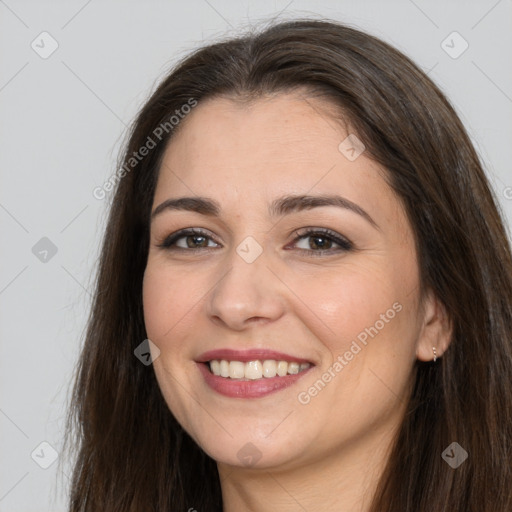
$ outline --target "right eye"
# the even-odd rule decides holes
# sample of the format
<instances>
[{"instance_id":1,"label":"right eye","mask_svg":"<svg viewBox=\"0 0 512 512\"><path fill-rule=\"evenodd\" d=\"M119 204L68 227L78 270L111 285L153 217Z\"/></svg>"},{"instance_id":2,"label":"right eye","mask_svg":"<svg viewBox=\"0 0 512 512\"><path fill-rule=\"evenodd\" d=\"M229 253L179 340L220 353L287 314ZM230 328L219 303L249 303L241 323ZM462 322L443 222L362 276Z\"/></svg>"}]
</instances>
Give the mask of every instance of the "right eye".
<instances>
[{"instance_id":1,"label":"right eye","mask_svg":"<svg viewBox=\"0 0 512 512\"><path fill-rule=\"evenodd\" d=\"M170 235L161 243L157 246L169 251L174 250L193 250L208 249L212 247L208 245L208 240L214 240L205 231L194 229L184 229ZM183 239L185 240L185 245L179 245L178 242Z\"/></svg>"}]
</instances>

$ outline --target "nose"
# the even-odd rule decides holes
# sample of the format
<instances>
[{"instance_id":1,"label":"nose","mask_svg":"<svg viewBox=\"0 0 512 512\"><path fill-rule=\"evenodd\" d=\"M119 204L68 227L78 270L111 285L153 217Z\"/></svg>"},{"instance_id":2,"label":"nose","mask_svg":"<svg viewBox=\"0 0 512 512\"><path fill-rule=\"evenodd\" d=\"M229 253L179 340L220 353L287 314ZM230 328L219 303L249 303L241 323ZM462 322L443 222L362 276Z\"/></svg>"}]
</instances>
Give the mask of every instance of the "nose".
<instances>
[{"instance_id":1,"label":"nose","mask_svg":"<svg viewBox=\"0 0 512 512\"><path fill-rule=\"evenodd\" d=\"M221 273L207 299L207 314L214 323L239 331L245 329L251 324L271 322L277 320L285 313L285 295L286 287L276 274L269 266L265 251L254 261L248 264L234 249L231 254L223 261Z\"/></svg>"}]
</instances>

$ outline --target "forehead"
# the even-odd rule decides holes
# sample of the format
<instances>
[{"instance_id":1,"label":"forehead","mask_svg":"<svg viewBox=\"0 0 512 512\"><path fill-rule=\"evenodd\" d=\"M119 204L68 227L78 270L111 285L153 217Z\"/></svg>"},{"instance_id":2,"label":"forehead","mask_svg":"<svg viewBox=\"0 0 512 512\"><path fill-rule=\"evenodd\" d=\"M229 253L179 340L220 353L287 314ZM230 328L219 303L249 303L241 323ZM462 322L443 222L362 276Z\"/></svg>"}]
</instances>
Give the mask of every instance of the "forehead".
<instances>
[{"instance_id":1,"label":"forehead","mask_svg":"<svg viewBox=\"0 0 512 512\"><path fill-rule=\"evenodd\" d=\"M207 159L212 155L217 157L214 164L222 159L224 167L233 161L240 165L240 160L245 160L248 167L251 159L272 160L277 164L282 160L291 159L311 162L316 159L316 150L325 150L329 145L331 156L337 157L339 140L343 130L332 114L334 107L328 103L314 98L309 98L300 93L275 94L249 102L222 97L216 97L203 101L187 116L181 129L170 142L167 151L171 159L186 156L189 162Z\"/></svg>"},{"instance_id":2,"label":"forehead","mask_svg":"<svg viewBox=\"0 0 512 512\"><path fill-rule=\"evenodd\" d=\"M295 93L287 93L264 98L248 103L225 98L212 98L200 103L187 117L166 149L160 171L154 203L158 204L169 197L188 195L213 196L228 209L261 202L269 204L274 197L286 194L321 194L338 193L357 203L364 204L377 218L392 215L399 205L395 195L383 178L384 170L363 153L355 159L349 159L340 146L351 133L339 116L339 111L326 101Z\"/></svg>"}]
</instances>

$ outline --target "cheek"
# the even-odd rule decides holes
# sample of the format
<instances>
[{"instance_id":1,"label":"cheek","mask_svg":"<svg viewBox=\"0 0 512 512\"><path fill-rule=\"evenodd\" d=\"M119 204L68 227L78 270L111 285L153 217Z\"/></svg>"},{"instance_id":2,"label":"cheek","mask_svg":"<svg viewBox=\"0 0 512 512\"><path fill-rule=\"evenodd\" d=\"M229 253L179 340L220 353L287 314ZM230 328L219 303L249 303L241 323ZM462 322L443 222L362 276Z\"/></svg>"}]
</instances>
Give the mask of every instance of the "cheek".
<instances>
[{"instance_id":1,"label":"cheek","mask_svg":"<svg viewBox=\"0 0 512 512\"><path fill-rule=\"evenodd\" d=\"M143 304L144 318L146 329L149 339L155 341L160 337L163 330L163 320L165 317L162 313L165 311L167 298L165 292L165 286L154 271L153 273L149 266L145 272L143 282Z\"/></svg>"},{"instance_id":2,"label":"cheek","mask_svg":"<svg viewBox=\"0 0 512 512\"><path fill-rule=\"evenodd\" d=\"M361 391L375 379L370 369L378 373L392 386L403 386L415 357L415 340L417 333L415 310L411 289L417 287L416 274L405 263L398 269L380 262L341 267L338 271L331 271L323 277L317 275L301 279L296 295L307 298L302 319L330 353L327 366L342 357L343 373L351 382L347 389L353 384Z\"/></svg>"},{"instance_id":3,"label":"cheek","mask_svg":"<svg viewBox=\"0 0 512 512\"><path fill-rule=\"evenodd\" d=\"M371 424L400 404L396 399L406 388L413 364L416 331L414 309L409 292L411 283L402 275L384 271L382 266L370 268L366 266L349 271L331 272L328 279L301 280L301 290L296 295L307 297L307 304L317 315L307 315L314 319L308 326L330 352L330 361L324 361L323 374L305 382L302 391L311 397L313 417L320 417L327 410L334 420L334 425L342 424L357 431L365 422ZM345 404L338 410L333 409L335 404ZM346 411L352 411L350 418L346 417ZM326 385L317 384L319 377ZM415 278L412 273L407 279Z\"/></svg>"},{"instance_id":4,"label":"cheek","mask_svg":"<svg viewBox=\"0 0 512 512\"><path fill-rule=\"evenodd\" d=\"M397 300L398 293L392 283L377 276L383 274L382 269L378 272L370 272L366 269L345 269L338 272L331 272L322 279L317 276L301 280L299 296L307 298L305 304L315 315L308 315L316 320L318 326L315 330L323 342L332 350L340 351L361 332L366 328L374 325L386 311L390 309Z\"/></svg>"},{"instance_id":5,"label":"cheek","mask_svg":"<svg viewBox=\"0 0 512 512\"><path fill-rule=\"evenodd\" d=\"M155 342L164 354L177 351L187 347L189 338L194 335L197 325L197 315L203 303L208 287L204 282L204 276L197 272L187 272L180 269L172 268L166 263L150 258L144 275L142 292L144 317L145 325L148 338Z\"/></svg>"},{"instance_id":6,"label":"cheek","mask_svg":"<svg viewBox=\"0 0 512 512\"><path fill-rule=\"evenodd\" d=\"M145 325L148 337L157 343L161 347L162 342L169 334L177 320L185 314L187 304L180 290L186 289L176 276L175 274L164 268L149 263L144 275L143 284L143 305Z\"/></svg>"},{"instance_id":7,"label":"cheek","mask_svg":"<svg viewBox=\"0 0 512 512\"><path fill-rule=\"evenodd\" d=\"M167 266L158 264L150 260L145 271L142 288L144 319L147 337L160 348L160 356L153 363L153 368L158 382L169 408L182 425L188 426L187 414L188 406L186 401L180 395L181 386L176 386L176 380L168 375L178 375L181 382L185 382L184 374L187 369L178 362L181 348L186 345L186 341L183 337L192 330L187 315L191 307L181 291L187 292L188 288L183 285L183 280L178 273L170 270Z\"/></svg>"}]
</instances>

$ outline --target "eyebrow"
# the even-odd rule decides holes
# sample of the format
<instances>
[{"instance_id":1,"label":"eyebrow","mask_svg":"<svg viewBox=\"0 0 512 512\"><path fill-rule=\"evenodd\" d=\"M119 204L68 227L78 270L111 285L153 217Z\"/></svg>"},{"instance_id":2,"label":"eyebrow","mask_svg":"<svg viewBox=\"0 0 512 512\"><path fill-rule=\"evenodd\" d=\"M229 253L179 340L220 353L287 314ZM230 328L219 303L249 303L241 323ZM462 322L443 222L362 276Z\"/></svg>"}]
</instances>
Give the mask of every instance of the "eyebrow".
<instances>
[{"instance_id":1,"label":"eyebrow","mask_svg":"<svg viewBox=\"0 0 512 512\"><path fill-rule=\"evenodd\" d=\"M292 195L290 196L284 196L276 199L269 205L269 213L271 217L279 217L293 213L318 207L329 206L333 206L345 209L353 212L362 217L378 230L380 230L379 226L367 212L361 207L355 203L343 197L336 195L319 195L315 196L307 195ZM184 197L167 199L155 208L151 215L151 220L163 212L168 210L189 211L212 217L219 217L221 213L221 208L218 202L210 198L200 197Z\"/></svg>"}]
</instances>

